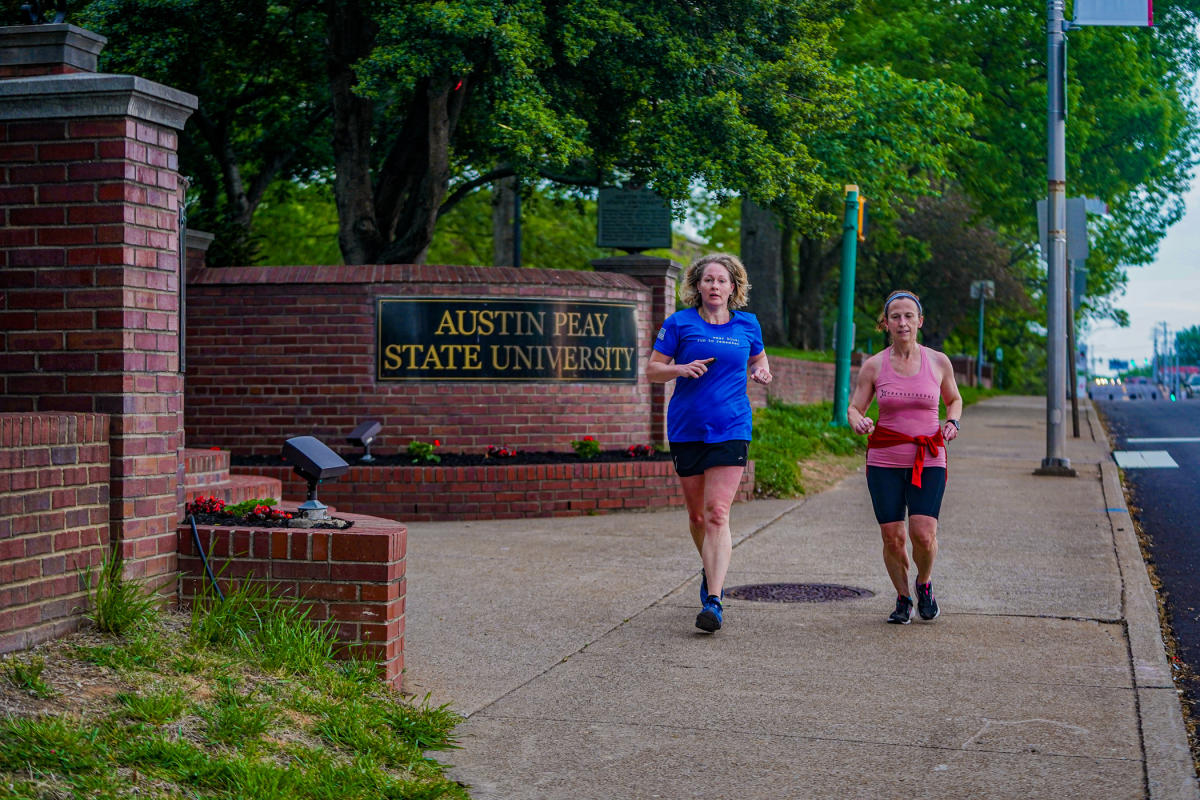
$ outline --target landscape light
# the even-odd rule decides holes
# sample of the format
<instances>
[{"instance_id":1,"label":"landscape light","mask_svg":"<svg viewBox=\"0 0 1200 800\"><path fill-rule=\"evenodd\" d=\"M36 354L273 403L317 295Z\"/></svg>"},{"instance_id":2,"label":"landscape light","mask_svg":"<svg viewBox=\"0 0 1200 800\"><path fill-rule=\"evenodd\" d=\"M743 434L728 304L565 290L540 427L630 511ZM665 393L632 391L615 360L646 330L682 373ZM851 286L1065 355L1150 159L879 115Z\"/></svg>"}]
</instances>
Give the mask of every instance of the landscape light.
<instances>
[{"instance_id":1,"label":"landscape light","mask_svg":"<svg viewBox=\"0 0 1200 800\"><path fill-rule=\"evenodd\" d=\"M360 423L345 439L349 444L364 447L364 453L360 459L361 462L370 463L375 460L370 451L370 446L374 439L381 429L381 423L375 420L368 420Z\"/></svg>"},{"instance_id":2,"label":"landscape light","mask_svg":"<svg viewBox=\"0 0 1200 800\"><path fill-rule=\"evenodd\" d=\"M307 500L297 508L303 516L311 520L319 520L328 519L327 506L317 500L317 486L320 482L341 476L349 470L349 464L319 440L311 436L301 436L286 440L282 448L281 455L283 460L293 465L293 470L308 482Z\"/></svg>"}]
</instances>

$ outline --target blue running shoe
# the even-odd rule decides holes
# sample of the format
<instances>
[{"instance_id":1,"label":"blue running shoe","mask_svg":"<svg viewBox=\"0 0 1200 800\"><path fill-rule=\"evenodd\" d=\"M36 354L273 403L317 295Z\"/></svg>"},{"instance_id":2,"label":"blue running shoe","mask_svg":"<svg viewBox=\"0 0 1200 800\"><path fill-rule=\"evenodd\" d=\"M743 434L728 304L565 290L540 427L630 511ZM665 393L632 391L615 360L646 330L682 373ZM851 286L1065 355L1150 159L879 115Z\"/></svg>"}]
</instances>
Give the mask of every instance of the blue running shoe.
<instances>
[{"instance_id":1,"label":"blue running shoe","mask_svg":"<svg viewBox=\"0 0 1200 800\"><path fill-rule=\"evenodd\" d=\"M723 607L720 599L715 595L709 595L704 601L702 610L696 618L696 627L706 632L714 632L722 627L722 617Z\"/></svg>"},{"instance_id":2,"label":"blue running shoe","mask_svg":"<svg viewBox=\"0 0 1200 800\"><path fill-rule=\"evenodd\" d=\"M704 568L702 568L701 573L702 579L700 587L700 595L701 603L703 604L709 595L707 580ZM724 594L724 589L721 590L720 599L723 600Z\"/></svg>"}]
</instances>

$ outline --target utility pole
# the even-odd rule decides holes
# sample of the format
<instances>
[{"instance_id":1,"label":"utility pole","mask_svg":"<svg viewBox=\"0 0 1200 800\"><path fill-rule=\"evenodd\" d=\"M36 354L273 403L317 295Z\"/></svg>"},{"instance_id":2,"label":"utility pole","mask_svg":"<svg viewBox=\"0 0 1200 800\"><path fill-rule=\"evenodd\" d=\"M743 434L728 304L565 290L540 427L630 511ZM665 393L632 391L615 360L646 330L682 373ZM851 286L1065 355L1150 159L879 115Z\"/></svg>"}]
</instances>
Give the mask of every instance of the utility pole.
<instances>
[{"instance_id":1,"label":"utility pole","mask_svg":"<svg viewBox=\"0 0 1200 800\"><path fill-rule=\"evenodd\" d=\"M985 300L994 298L994 281L986 280L972 281L970 288L970 297L979 299L978 328L978 352L976 368L976 387L982 387L982 368L984 360L984 318Z\"/></svg>"},{"instance_id":2,"label":"utility pole","mask_svg":"<svg viewBox=\"0 0 1200 800\"><path fill-rule=\"evenodd\" d=\"M1047 340L1047 440L1046 455L1035 474L1074 477L1076 473L1065 454L1064 411L1066 392L1066 365L1065 282L1066 240L1065 121L1066 117L1065 70L1064 0L1047 0L1047 63L1048 69L1047 124L1048 143L1047 152Z\"/></svg>"}]
</instances>

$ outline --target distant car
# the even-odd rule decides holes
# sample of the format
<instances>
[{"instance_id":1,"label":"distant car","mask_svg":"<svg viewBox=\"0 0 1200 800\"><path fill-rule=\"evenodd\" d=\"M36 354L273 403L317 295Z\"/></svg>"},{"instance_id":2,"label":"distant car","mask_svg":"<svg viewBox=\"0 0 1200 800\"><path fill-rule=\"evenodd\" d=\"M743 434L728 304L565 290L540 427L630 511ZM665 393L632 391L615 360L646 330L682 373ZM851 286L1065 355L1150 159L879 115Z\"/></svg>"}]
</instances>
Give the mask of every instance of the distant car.
<instances>
[{"instance_id":1,"label":"distant car","mask_svg":"<svg viewBox=\"0 0 1200 800\"><path fill-rule=\"evenodd\" d=\"M1200 396L1200 373L1189 375L1183 386L1184 391L1188 397L1193 397Z\"/></svg>"}]
</instances>

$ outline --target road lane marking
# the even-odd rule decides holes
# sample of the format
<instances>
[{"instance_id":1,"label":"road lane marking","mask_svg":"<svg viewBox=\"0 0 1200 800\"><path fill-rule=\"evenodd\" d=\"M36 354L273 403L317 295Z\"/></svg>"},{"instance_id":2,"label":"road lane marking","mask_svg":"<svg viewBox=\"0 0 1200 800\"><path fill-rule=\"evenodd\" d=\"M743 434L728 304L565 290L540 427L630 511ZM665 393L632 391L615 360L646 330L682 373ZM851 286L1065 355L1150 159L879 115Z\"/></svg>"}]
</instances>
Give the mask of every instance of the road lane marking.
<instances>
[{"instance_id":1,"label":"road lane marking","mask_svg":"<svg viewBox=\"0 0 1200 800\"><path fill-rule=\"evenodd\" d=\"M1184 443L1193 443L1200 442L1200 437L1166 437L1162 438L1131 438L1124 440L1128 444Z\"/></svg>"},{"instance_id":2,"label":"road lane marking","mask_svg":"<svg viewBox=\"0 0 1200 800\"><path fill-rule=\"evenodd\" d=\"M1113 456L1119 467L1123 469L1138 468L1177 468L1178 464L1173 460L1167 451L1159 450L1155 451L1113 451Z\"/></svg>"}]
</instances>

